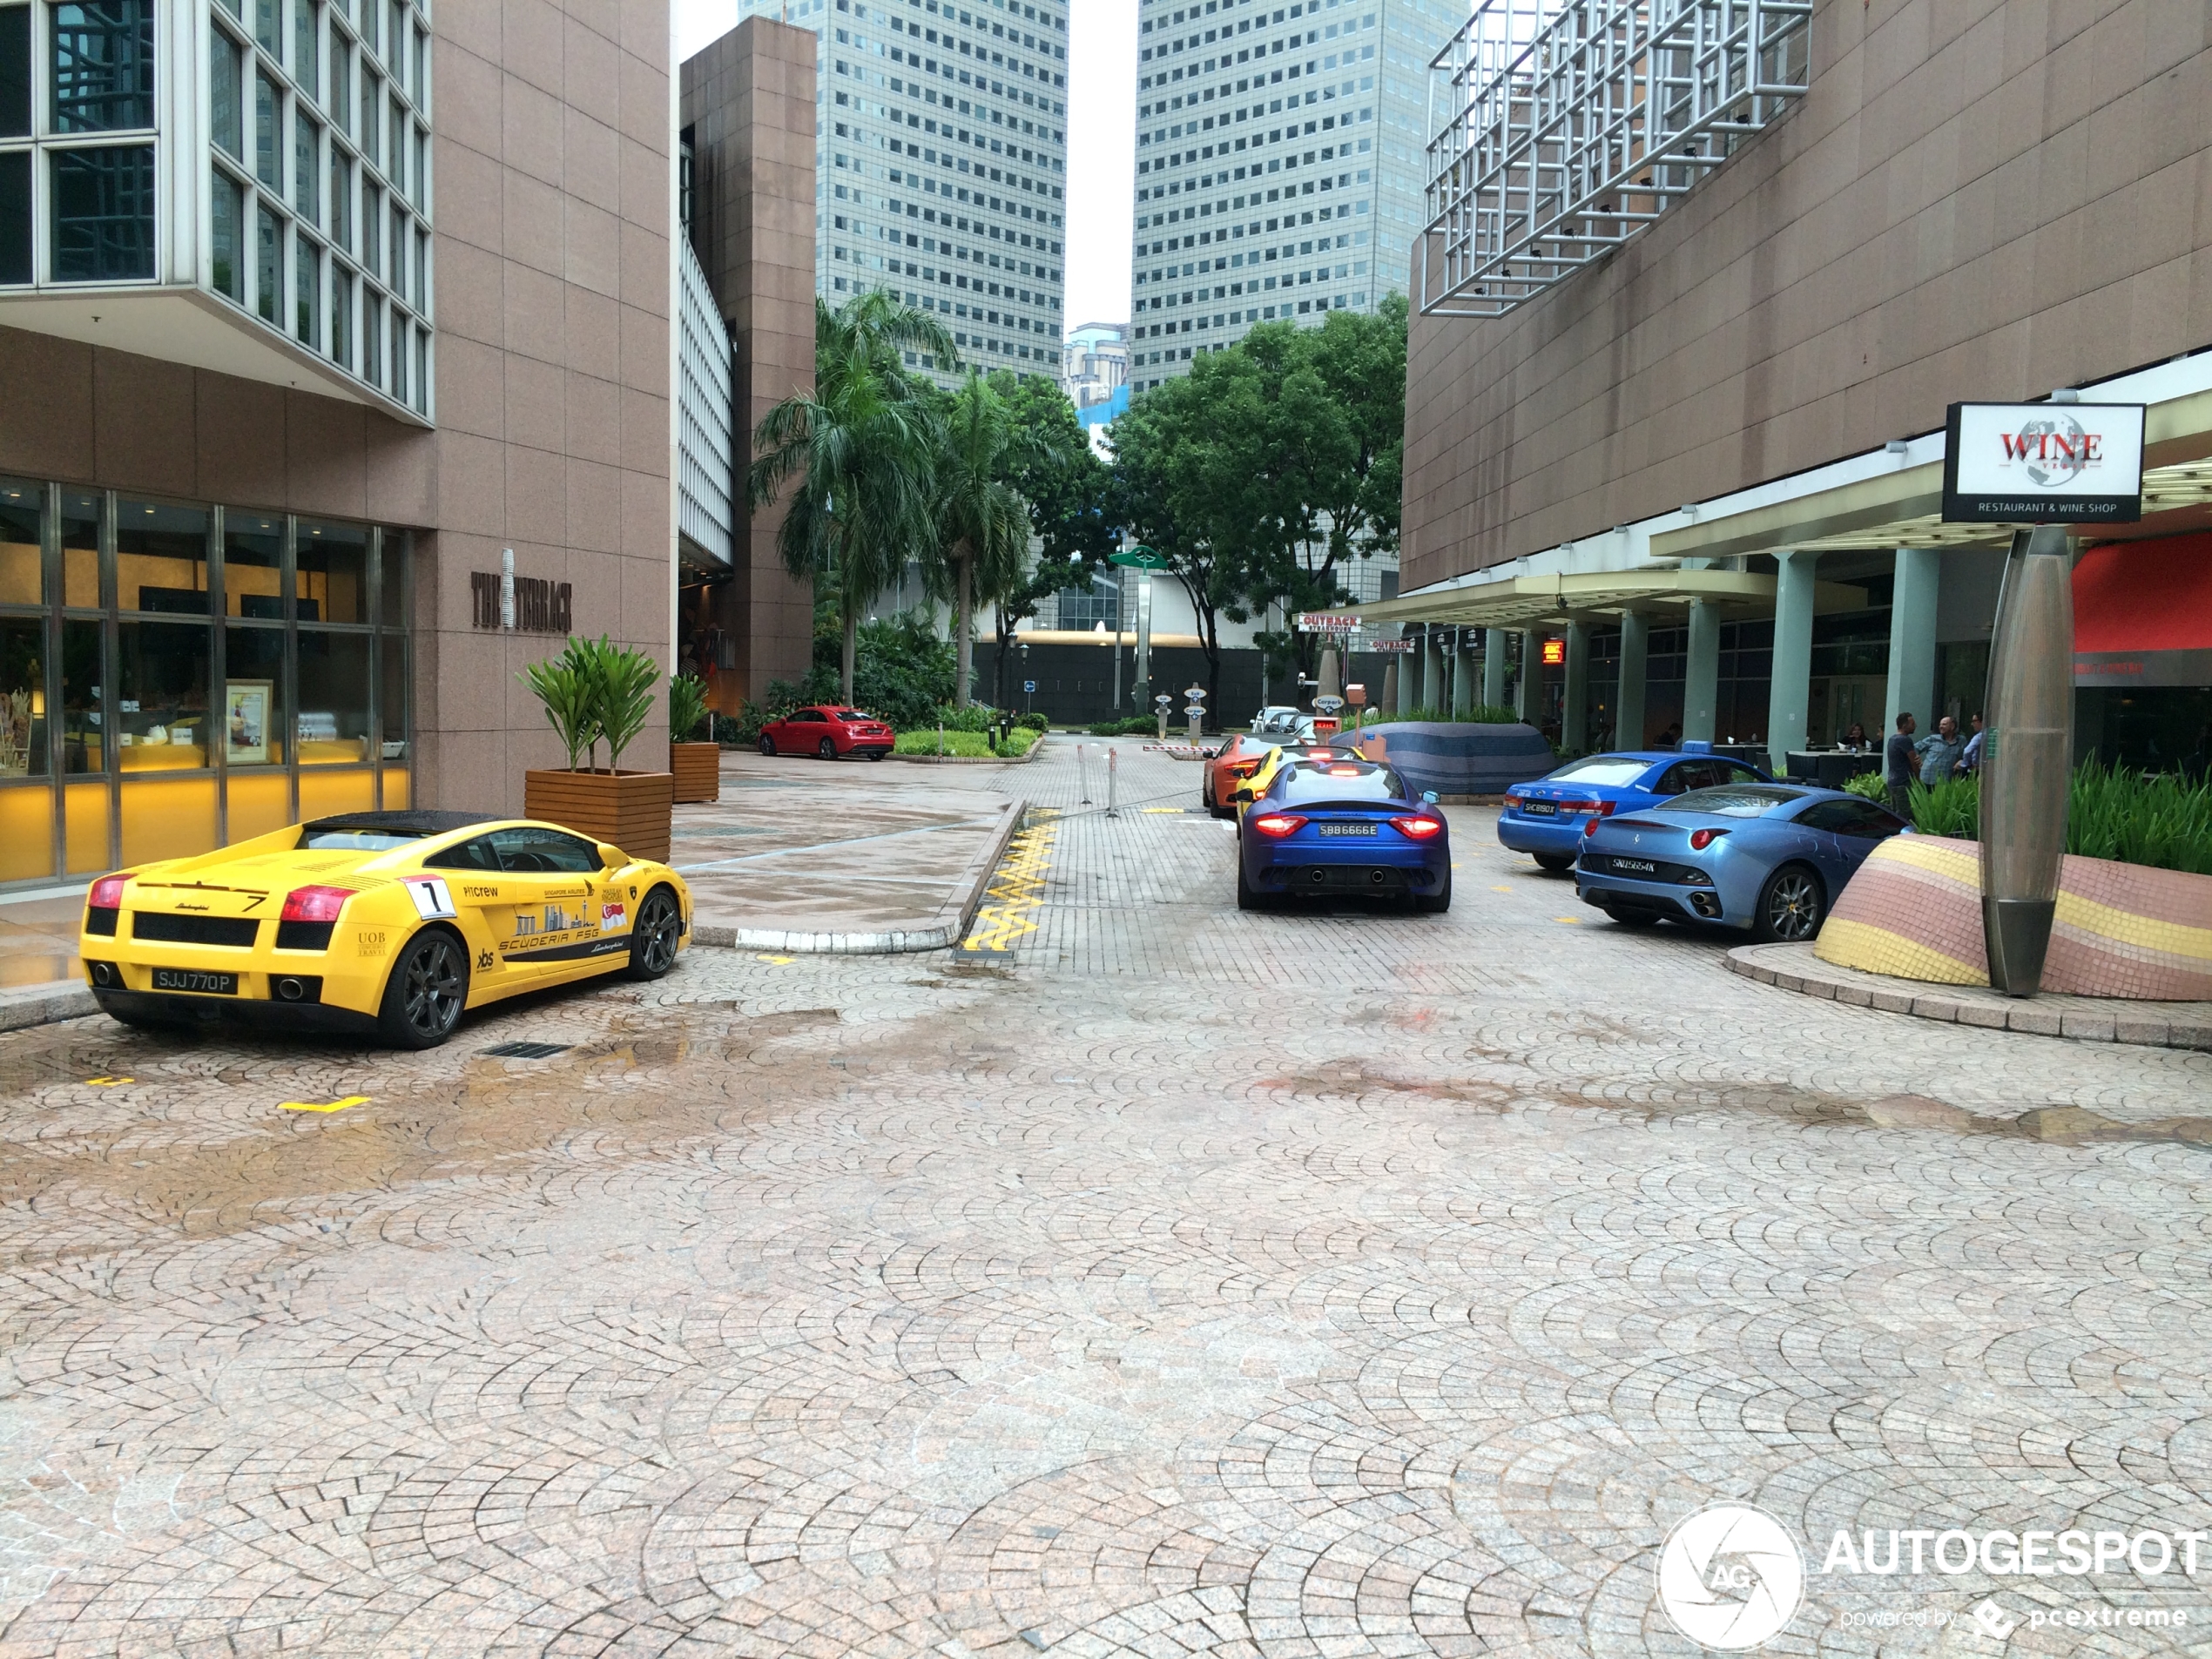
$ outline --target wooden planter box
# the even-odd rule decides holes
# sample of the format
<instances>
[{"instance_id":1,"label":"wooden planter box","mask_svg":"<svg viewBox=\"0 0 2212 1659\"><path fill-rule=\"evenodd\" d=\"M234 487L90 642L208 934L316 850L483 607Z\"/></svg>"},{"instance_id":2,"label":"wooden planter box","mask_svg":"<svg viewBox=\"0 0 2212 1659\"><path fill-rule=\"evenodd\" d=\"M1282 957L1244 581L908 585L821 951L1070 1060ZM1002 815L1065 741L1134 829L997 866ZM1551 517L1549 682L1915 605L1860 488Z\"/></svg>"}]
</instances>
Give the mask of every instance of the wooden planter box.
<instances>
[{"instance_id":1,"label":"wooden planter box","mask_svg":"<svg viewBox=\"0 0 2212 1659\"><path fill-rule=\"evenodd\" d=\"M559 825L597 841L612 844L634 859L664 860L670 856L674 777L669 772L527 770L524 816Z\"/></svg>"},{"instance_id":2,"label":"wooden planter box","mask_svg":"<svg viewBox=\"0 0 2212 1659\"><path fill-rule=\"evenodd\" d=\"M720 745L714 743L689 742L671 744L671 769L674 780L673 799L678 803L706 803L718 800Z\"/></svg>"}]
</instances>

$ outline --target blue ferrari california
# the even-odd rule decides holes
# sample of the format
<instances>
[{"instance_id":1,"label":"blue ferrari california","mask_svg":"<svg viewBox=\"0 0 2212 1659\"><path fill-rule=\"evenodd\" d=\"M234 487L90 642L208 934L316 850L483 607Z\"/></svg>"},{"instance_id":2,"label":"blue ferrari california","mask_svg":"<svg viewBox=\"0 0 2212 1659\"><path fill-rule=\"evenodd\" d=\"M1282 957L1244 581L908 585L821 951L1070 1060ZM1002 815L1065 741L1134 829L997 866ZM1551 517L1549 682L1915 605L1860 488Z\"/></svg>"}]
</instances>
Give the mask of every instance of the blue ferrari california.
<instances>
[{"instance_id":1,"label":"blue ferrari california","mask_svg":"<svg viewBox=\"0 0 2212 1659\"><path fill-rule=\"evenodd\" d=\"M1570 868L1578 855L1582 829L1589 819L1644 808L1693 790L1736 783L1767 781L1767 774L1745 763L1710 752L1614 752L1568 761L1541 779L1514 786L1506 796L1497 824L1498 839L1509 850L1532 854L1541 867L1555 872Z\"/></svg>"},{"instance_id":2,"label":"blue ferrari california","mask_svg":"<svg viewBox=\"0 0 2212 1659\"><path fill-rule=\"evenodd\" d=\"M1765 783L1744 783L1696 790L1635 813L1588 819L1576 869L1577 894L1618 922L1644 927L1662 919L1710 921L1750 931L1764 941L1802 941L1816 936L1835 897L1879 841L1908 828L1903 821L1873 801L1840 792Z\"/></svg>"},{"instance_id":3,"label":"blue ferrari california","mask_svg":"<svg viewBox=\"0 0 2212 1659\"><path fill-rule=\"evenodd\" d=\"M1431 794L1415 795L1395 769L1384 763L1339 755L1321 760L1299 759L1280 765L1265 790L1250 805L1239 824L1237 894L1239 909L1251 910L1285 896L1410 898L1415 909L1440 913L1449 908L1452 884L1447 826Z\"/></svg>"}]
</instances>

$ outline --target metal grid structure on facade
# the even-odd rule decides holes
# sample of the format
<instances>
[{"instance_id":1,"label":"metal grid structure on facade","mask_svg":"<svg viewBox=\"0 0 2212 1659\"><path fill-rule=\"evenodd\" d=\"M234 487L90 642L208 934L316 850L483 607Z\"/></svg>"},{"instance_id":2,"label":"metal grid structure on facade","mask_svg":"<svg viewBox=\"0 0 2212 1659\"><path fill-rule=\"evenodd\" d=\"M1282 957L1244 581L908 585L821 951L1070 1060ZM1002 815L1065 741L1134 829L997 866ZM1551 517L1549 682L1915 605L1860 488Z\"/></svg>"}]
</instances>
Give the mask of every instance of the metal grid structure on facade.
<instances>
[{"instance_id":1,"label":"metal grid structure on facade","mask_svg":"<svg viewBox=\"0 0 2212 1659\"><path fill-rule=\"evenodd\" d=\"M1649 225L1805 90L1811 0L1487 0L1432 62L1427 225L1421 239L1419 306L1426 314L1497 316L1610 252Z\"/></svg>"}]
</instances>

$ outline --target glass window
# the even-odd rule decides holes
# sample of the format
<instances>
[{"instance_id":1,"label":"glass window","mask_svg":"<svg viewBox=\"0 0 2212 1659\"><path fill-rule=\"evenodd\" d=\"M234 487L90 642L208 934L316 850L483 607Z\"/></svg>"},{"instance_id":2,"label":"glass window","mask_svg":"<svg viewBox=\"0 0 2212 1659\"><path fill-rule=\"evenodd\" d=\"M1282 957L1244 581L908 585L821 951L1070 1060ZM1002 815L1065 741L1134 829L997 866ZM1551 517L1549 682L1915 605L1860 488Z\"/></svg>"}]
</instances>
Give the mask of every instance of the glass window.
<instances>
[{"instance_id":1,"label":"glass window","mask_svg":"<svg viewBox=\"0 0 2212 1659\"><path fill-rule=\"evenodd\" d=\"M23 137L30 134L31 76L30 68L30 8L26 5L0 8L0 137Z\"/></svg>"},{"instance_id":2,"label":"glass window","mask_svg":"<svg viewBox=\"0 0 2212 1659\"><path fill-rule=\"evenodd\" d=\"M408 330L404 314L395 304L388 308L390 335L390 393L395 400L403 402L407 400L407 351Z\"/></svg>"},{"instance_id":3,"label":"glass window","mask_svg":"<svg viewBox=\"0 0 2212 1659\"><path fill-rule=\"evenodd\" d=\"M280 328L283 321L282 240L281 221L265 206L258 212L257 242L257 309L262 319Z\"/></svg>"},{"instance_id":4,"label":"glass window","mask_svg":"<svg viewBox=\"0 0 2212 1659\"><path fill-rule=\"evenodd\" d=\"M406 671L406 642L399 636L386 634L379 639L381 656L379 697L382 759L388 760L403 760L407 754L408 686Z\"/></svg>"},{"instance_id":5,"label":"glass window","mask_svg":"<svg viewBox=\"0 0 2212 1659\"><path fill-rule=\"evenodd\" d=\"M32 196L31 176L32 153L28 150L0 155L0 284L25 284L31 280Z\"/></svg>"},{"instance_id":6,"label":"glass window","mask_svg":"<svg viewBox=\"0 0 2212 1659\"><path fill-rule=\"evenodd\" d=\"M416 105L427 109L427 35L418 30L413 34L413 67L411 83Z\"/></svg>"},{"instance_id":7,"label":"glass window","mask_svg":"<svg viewBox=\"0 0 2212 1659\"><path fill-rule=\"evenodd\" d=\"M307 239L300 238L295 250L296 312L294 327L297 340L313 350L320 346L320 250Z\"/></svg>"},{"instance_id":8,"label":"glass window","mask_svg":"<svg viewBox=\"0 0 2212 1659\"><path fill-rule=\"evenodd\" d=\"M493 832L489 837L504 873L597 873L602 867L595 844L558 830L536 827L516 827Z\"/></svg>"},{"instance_id":9,"label":"glass window","mask_svg":"<svg viewBox=\"0 0 2212 1659\"><path fill-rule=\"evenodd\" d=\"M381 83L364 59L361 70L361 101L359 141L366 158L373 165L381 165L379 131L381 96Z\"/></svg>"},{"instance_id":10,"label":"glass window","mask_svg":"<svg viewBox=\"0 0 2212 1659\"><path fill-rule=\"evenodd\" d=\"M270 621L282 620L281 568L283 520L279 516L230 508L225 514L224 556L225 610L229 617Z\"/></svg>"},{"instance_id":11,"label":"glass window","mask_svg":"<svg viewBox=\"0 0 2212 1659\"><path fill-rule=\"evenodd\" d=\"M385 54L395 80L403 79L406 67L405 61L407 40L406 11L400 0L389 0L385 39Z\"/></svg>"},{"instance_id":12,"label":"glass window","mask_svg":"<svg viewBox=\"0 0 2212 1659\"><path fill-rule=\"evenodd\" d=\"M330 50L329 105L334 125L341 131L349 131L352 124L352 86L348 51L341 37L334 31Z\"/></svg>"},{"instance_id":13,"label":"glass window","mask_svg":"<svg viewBox=\"0 0 2212 1659\"><path fill-rule=\"evenodd\" d=\"M415 395L414 405L418 411L427 413L427 401L428 380L428 336L426 331L418 330L415 336Z\"/></svg>"},{"instance_id":14,"label":"glass window","mask_svg":"<svg viewBox=\"0 0 2212 1659\"><path fill-rule=\"evenodd\" d=\"M243 132L242 97L243 79L242 49L221 30L210 28L210 53L211 132L213 142L242 164L245 158Z\"/></svg>"},{"instance_id":15,"label":"glass window","mask_svg":"<svg viewBox=\"0 0 2212 1659\"><path fill-rule=\"evenodd\" d=\"M255 75L255 167L258 181L273 192L282 193L283 107L278 86L266 75Z\"/></svg>"},{"instance_id":16,"label":"glass window","mask_svg":"<svg viewBox=\"0 0 2212 1659\"><path fill-rule=\"evenodd\" d=\"M367 587L368 532L362 527L301 520L298 524L295 545L296 614L300 623L364 624L373 620Z\"/></svg>"},{"instance_id":17,"label":"glass window","mask_svg":"<svg viewBox=\"0 0 2212 1659\"><path fill-rule=\"evenodd\" d=\"M366 271L372 276L381 274L381 265L380 235L383 215L382 192L364 179L361 191L360 232L360 256Z\"/></svg>"},{"instance_id":18,"label":"glass window","mask_svg":"<svg viewBox=\"0 0 2212 1659\"><path fill-rule=\"evenodd\" d=\"M468 870L496 873L500 870L498 858L489 836L477 836L423 859L424 868Z\"/></svg>"},{"instance_id":19,"label":"glass window","mask_svg":"<svg viewBox=\"0 0 2212 1659\"><path fill-rule=\"evenodd\" d=\"M411 545L408 531L388 528L382 532L381 556L381 623L387 629L405 628L405 569Z\"/></svg>"},{"instance_id":20,"label":"glass window","mask_svg":"<svg viewBox=\"0 0 2212 1659\"><path fill-rule=\"evenodd\" d=\"M419 212L426 209L427 139L425 132L418 128L413 132L414 151L411 199Z\"/></svg>"},{"instance_id":21,"label":"glass window","mask_svg":"<svg viewBox=\"0 0 2212 1659\"><path fill-rule=\"evenodd\" d=\"M89 493L64 491L60 502L60 538L62 546L64 604L72 607L94 608L102 605L99 565L100 497Z\"/></svg>"},{"instance_id":22,"label":"glass window","mask_svg":"<svg viewBox=\"0 0 2212 1659\"><path fill-rule=\"evenodd\" d=\"M390 138L388 172L395 191L405 191L405 139L408 128L406 109L395 95L390 101L388 132Z\"/></svg>"},{"instance_id":23,"label":"glass window","mask_svg":"<svg viewBox=\"0 0 2212 1659\"><path fill-rule=\"evenodd\" d=\"M293 208L309 225L316 222L319 214L318 191L320 172L317 153L321 129L314 123L295 111L293 138Z\"/></svg>"},{"instance_id":24,"label":"glass window","mask_svg":"<svg viewBox=\"0 0 2212 1659\"><path fill-rule=\"evenodd\" d=\"M117 749L119 769L132 772L200 768L208 765L208 686L211 662L211 633L206 621L131 619L119 624Z\"/></svg>"},{"instance_id":25,"label":"glass window","mask_svg":"<svg viewBox=\"0 0 2212 1659\"><path fill-rule=\"evenodd\" d=\"M0 604L34 605L44 603L41 542L41 511L44 491L36 482L0 477Z\"/></svg>"},{"instance_id":26,"label":"glass window","mask_svg":"<svg viewBox=\"0 0 2212 1659\"><path fill-rule=\"evenodd\" d=\"M284 765L290 726L285 697L284 631L280 628L233 624L226 628L225 762L232 767Z\"/></svg>"},{"instance_id":27,"label":"glass window","mask_svg":"<svg viewBox=\"0 0 2212 1659\"><path fill-rule=\"evenodd\" d=\"M52 152L52 274L57 281L118 281L148 279L154 275L154 152L150 145Z\"/></svg>"},{"instance_id":28,"label":"glass window","mask_svg":"<svg viewBox=\"0 0 2212 1659\"><path fill-rule=\"evenodd\" d=\"M361 37L364 44L372 51L377 50L378 39L379 6L376 0L364 0L360 7L358 21Z\"/></svg>"},{"instance_id":29,"label":"glass window","mask_svg":"<svg viewBox=\"0 0 2212 1659\"><path fill-rule=\"evenodd\" d=\"M407 288L406 273L408 238L407 216L395 196L390 213L390 237L388 249L389 260L388 285L395 299L404 301Z\"/></svg>"},{"instance_id":30,"label":"glass window","mask_svg":"<svg viewBox=\"0 0 2212 1659\"><path fill-rule=\"evenodd\" d=\"M318 9L312 0L299 0L294 10L294 51L293 68L293 79L310 98L320 98L319 68L319 24Z\"/></svg>"},{"instance_id":31,"label":"glass window","mask_svg":"<svg viewBox=\"0 0 2212 1659\"><path fill-rule=\"evenodd\" d=\"M52 10L52 123L55 132L70 133L138 129L153 125L153 0L69 0Z\"/></svg>"},{"instance_id":32,"label":"glass window","mask_svg":"<svg viewBox=\"0 0 2212 1659\"><path fill-rule=\"evenodd\" d=\"M118 502L116 537L118 607L123 610L206 616L210 610L207 563L210 516L206 509L125 501Z\"/></svg>"},{"instance_id":33,"label":"glass window","mask_svg":"<svg viewBox=\"0 0 2212 1659\"><path fill-rule=\"evenodd\" d=\"M242 246L244 212L243 187L218 167L211 169L211 280L216 291L239 303L245 304L245 265Z\"/></svg>"},{"instance_id":34,"label":"glass window","mask_svg":"<svg viewBox=\"0 0 2212 1659\"><path fill-rule=\"evenodd\" d=\"M382 309L376 300L374 291L363 287L361 326L362 349L360 372L362 378L373 385L381 385L383 378L379 350L381 341Z\"/></svg>"},{"instance_id":35,"label":"glass window","mask_svg":"<svg viewBox=\"0 0 2212 1659\"><path fill-rule=\"evenodd\" d=\"M282 59L281 0L254 0L254 33L258 44L274 58Z\"/></svg>"},{"instance_id":36,"label":"glass window","mask_svg":"<svg viewBox=\"0 0 2212 1659\"><path fill-rule=\"evenodd\" d=\"M413 270L414 282L414 307L418 315L427 318L428 314L428 267L430 256L430 239L427 233L417 232Z\"/></svg>"},{"instance_id":37,"label":"glass window","mask_svg":"<svg viewBox=\"0 0 2212 1659\"><path fill-rule=\"evenodd\" d=\"M359 763L371 759L368 698L371 637L366 634L346 634L302 627L298 633L298 712L295 718L298 760L301 765Z\"/></svg>"},{"instance_id":38,"label":"glass window","mask_svg":"<svg viewBox=\"0 0 2212 1659\"><path fill-rule=\"evenodd\" d=\"M333 361L341 367L350 367L352 360L351 325L353 282L350 275L341 267L334 267L330 286L330 307L331 327L330 354Z\"/></svg>"},{"instance_id":39,"label":"glass window","mask_svg":"<svg viewBox=\"0 0 2212 1659\"><path fill-rule=\"evenodd\" d=\"M347 158L333 145L330 169L330 209L328 229L333 240L341 250L349 247L351 238L351 206L350 167Z\"/></svg>"},{"instance_id":40,"label":"glass window","mask_svg":"<svg viewBox=\"0 0 2212 1659\"><path fill-rule=\"evenodd\" d=\"M44 664L46 658L44 620L34 617L0 617L0 778L45 775L48 771Z\"/></svg>"},{"instance_id":41,"label":"glass window","mask_svg":"<svg viewBox=\"0 0 2212 1659\"><path fill-rule=\"evenodd\" d=\"M103 732L102 624L94 620L71 618L63 624L63 711L62 732L64 769L70 773L103 772L106 765Z\"/></svg>"}]
</instances>

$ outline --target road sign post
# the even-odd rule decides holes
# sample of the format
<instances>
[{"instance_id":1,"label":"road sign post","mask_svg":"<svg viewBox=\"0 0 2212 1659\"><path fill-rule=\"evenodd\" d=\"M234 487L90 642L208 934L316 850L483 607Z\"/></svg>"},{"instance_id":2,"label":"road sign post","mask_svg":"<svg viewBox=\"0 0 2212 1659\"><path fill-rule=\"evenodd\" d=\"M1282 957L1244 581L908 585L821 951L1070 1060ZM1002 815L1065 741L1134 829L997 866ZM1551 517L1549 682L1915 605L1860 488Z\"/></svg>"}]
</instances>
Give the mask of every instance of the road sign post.
<instances>
[{"instance_id":1,"label":"road sign post","mask_svg":"<svg viewBox=\"0 0 2212 1659\"><path fill-rule=\"evenodd\" d=\"M1204 709L1205 688L1194 685L1185 690L1186 703L1184 711L1188 720L1188 735L1190 745L1195 747L1201 745Z\"/></svg>"}]
</instances>

